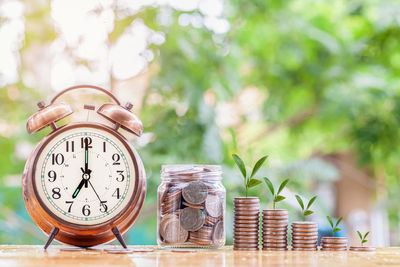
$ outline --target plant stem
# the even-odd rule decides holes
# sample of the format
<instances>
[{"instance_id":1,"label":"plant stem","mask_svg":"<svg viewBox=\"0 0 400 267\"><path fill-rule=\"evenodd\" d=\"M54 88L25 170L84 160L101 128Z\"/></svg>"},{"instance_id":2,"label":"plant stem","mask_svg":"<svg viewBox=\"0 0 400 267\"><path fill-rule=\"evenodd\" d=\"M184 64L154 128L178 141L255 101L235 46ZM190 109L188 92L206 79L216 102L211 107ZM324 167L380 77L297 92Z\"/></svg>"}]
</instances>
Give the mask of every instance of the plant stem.
<instances>
[{"instance_id":1,"label":"plant stem","mask_svg":"<svg viewBox=\"0 0 400 267\"><path fill-rule=\"evenodd\" d=\"M245 182L245 196L247 199L248 195L248 190L247 183L248 185L247 181L247 177L246 176L244 180Z\"/></svg>"},{"instance_id":2,"label":"plant stem","mask_svg":"<svg viewBox=\"0 0 400 267\"><path fill-rule=\"evenodd\" d=\"M275 201L273 201L273 209L275 209Z\"/></svg>"}]
</instances>

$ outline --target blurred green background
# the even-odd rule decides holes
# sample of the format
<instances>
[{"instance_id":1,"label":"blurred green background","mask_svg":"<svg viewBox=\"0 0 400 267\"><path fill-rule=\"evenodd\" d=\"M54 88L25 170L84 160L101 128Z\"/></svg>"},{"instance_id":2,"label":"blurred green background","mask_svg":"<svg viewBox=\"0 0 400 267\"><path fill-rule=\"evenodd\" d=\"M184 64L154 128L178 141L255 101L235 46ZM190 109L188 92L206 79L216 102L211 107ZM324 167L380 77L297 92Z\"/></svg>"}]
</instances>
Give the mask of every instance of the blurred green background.
<instances>
[{"instance_id":1,"label":"blurred green background","mask_svg":"<svg viewBox=\"0 0 400 267\"><path fill-rule=\"evenodd\" d=\"M140 218L126 236L130 244L156 244L156 191L160 181L161 164L182 163L222 164L224 171L224 184L227 189L227 244L232 243L232 199L243 194L240 174L231 157L231 153L238 153L250 167L263 155L269 155L267 163L257 177L267 176L276 184L289 177L291 181L283 193L288 200L278 206L290 209L291 220L299 219L298 207L293 194L298 193L307 198L318 195L312 219L318 221L322 232L328 227L325 216L345 217L342 235L347 234L355 242L355 230L371 231L370 244L381 246L400 245L399 181L400 95L400 2L395 0L311 0L269 1L207 0L94 1L38 0L28 1L0 0L0 244L42 244L46 238L33 223L24 206L21 191L21 176L26 159L35 145L48 131L29 136L24 128L27 118L37 110L36 102L43 98L46 102L61 89L78 84L93 84L108 88L123 100L134 102L134 111L144 122L145 135L132 141L143 159L148 176L148 194ZM263 184L249 192L261 198L263 208L271 208L267 186Z\"/></svg>"}]
</instances>

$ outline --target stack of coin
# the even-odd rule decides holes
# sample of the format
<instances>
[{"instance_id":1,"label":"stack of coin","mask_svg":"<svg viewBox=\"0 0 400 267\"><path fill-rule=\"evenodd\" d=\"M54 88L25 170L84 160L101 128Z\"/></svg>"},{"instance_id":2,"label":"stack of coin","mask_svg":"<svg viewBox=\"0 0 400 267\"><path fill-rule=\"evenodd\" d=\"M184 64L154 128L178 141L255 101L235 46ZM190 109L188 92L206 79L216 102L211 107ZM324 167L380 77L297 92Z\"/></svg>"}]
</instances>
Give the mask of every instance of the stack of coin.
<instances>
[{"instance_id":1,"label":"stack of coin","mask_svg":"<svg viewBox=\"0 0 400 267\"><path fill-rule=\"evenodd\" d=\"M276 210L263 210L262 215L262 232L263 250L287 250L287 239L288 217L288 210L278 209Z\"/></svg>"},{"instance_id":2,"label":"stack of coin","mask_svg":"<svg viewBox=\"0 0 400 267\"><path fill-rule=\"evenodd\" d=\"M318 234L318 224L315 222L293 222L292 225L292 250L317 250Z\"/></svg>"},{"instance_id":3,"label":"stack of coin","mask_svg":"<svg viewBox=\"0 0 400 267\"><path fill-rule=\"evenodd\" d=\"M322 237L321 250L325 250L328 251L332 250L339 251L346 251L347 249L347 245L348 241L346 237Z\"/></svg>"},{"instance_id":4,"label":"stack of coin","mask_svg":"<svg viewBox=\"0 0 400 267\"><path fill-rule=\"evenodd\" d=\"M207 246L212 245L213 241L212 237L213 227L209 226L203 225L199 230L190 232L188 241L197 244Z\"/></svg>"},{"instance_id":5,"label":"stack of coin","mask_svg":"<svg viewBox=\"0 0 400 267\"><path fill-rule=\"evenodd\" d=\"M160 200L161 214L164 215L172 213L180 209L181 205L181 199L182 191L183 190L172 187L167 190L164 193Z\"/></svg>"},{"instance_id":6,"label":"stack of coin","mask_svg":"<svg viewBox=\"0 0 400 267\"><path fill-rule=\"evenodd\" d=\"M221 246L225 241L225 237L224 222L223 218L225 206L225 192L220 192L211 185L203 181L194 180L191 176L178 183L170 182L165 185L165 190L159 193L159 218L158 222L159 242L162 245L168 245L177 246L194 244L200 246Z\"/></svg>"},{"instance_id":7,"label":"stack of coin","mask_svg":"<svg viewBox=\"0 0 400 267\"><path fill-rule=\"evenodd\" d=\"M233 246L235 250L258 250L259 246L259 212L260 206L259 199L255 197L248 197L244 198L234 198L234 235Z\"/></svg>"}]
</instances>

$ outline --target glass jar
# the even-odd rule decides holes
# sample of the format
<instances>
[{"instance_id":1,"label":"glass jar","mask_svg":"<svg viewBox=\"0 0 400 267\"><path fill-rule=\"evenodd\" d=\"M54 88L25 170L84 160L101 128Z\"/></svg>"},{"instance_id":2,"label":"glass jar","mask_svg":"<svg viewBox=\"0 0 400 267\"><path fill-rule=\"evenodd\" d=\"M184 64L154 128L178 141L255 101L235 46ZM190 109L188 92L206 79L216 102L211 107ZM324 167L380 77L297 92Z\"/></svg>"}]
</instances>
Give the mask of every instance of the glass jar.
<instances>
[{"instance_id":1,"label":"glass jar","mask_svg":"<svg viewBox=\"0 0 400 267\"><path fill-rule=\"evenodd\" d=\"M161 177L162 181L158 189L157 241L160 246L165 247L219 248L225 244L225 220L226 192L224 187L221 182L222 178L222 171L221 166L215 165L162 165Z\"/></svg>"}]
</instances>

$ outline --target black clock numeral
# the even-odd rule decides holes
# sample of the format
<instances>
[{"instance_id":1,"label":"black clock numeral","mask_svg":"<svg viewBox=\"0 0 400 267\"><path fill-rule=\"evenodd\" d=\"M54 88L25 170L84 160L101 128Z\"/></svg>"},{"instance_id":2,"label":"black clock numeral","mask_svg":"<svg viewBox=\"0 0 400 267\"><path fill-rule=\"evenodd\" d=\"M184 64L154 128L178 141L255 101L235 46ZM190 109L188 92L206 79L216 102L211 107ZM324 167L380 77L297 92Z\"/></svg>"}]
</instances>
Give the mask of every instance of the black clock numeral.
<instances>
[{"instance_id":1,"label":"black clock numeral","mask_svg":"<svg viewBox=\"0 0 400 267\"><path fill-rule=\"evenodd\" d=\"M108 210L107 204L106 206L107 201L101 201L100 206L100 210L101 212L106 213Z\"/></svg>"},{"instance_id":2,"label":"black clock numeral","mask_svg":"<svg viewBox=\"0 0 400 267\"><path fill-rule=\"evenodd\" d=\"M90 209L90 205L87 204L83 206L82 209L82 214L85 216L89 216L91 212Z\"/></svg>"},{"instance_id":3,"label":"black clock numeral","mask_svg":"<svg viewBox=\"0 0 400 267\"><path fill-rule=\"evenodd\" d=\"M54 171L49 171L48 174L49 179L47 180L50 182L54 182L56 180L57 176L56 172Z\"/></svg>"},{"instance_id":4,"label":"black clock numeral","mask_svg":"<svg viewBox=\"0 0 400 267\"><path fill-rule=\"evenodd\" d=\"M56 165L62 165L64 162L64 155L60 153L56 154L53 153L52 156L52 165L58 164Z\"/></svg>"},{"instance_id":5,"label":"black clock numeral","mask_svg":"<svg viewBox=\"0 0 400 267\"><path fill-rule=\"evenodd\" d=\"M61 198L60 188L56 187L57 188L53 188L52 191L52 197L53 199L57 199Z\"/></svg>"},{"instance_id":6,"label":"black clock numeral","mask_svg":"<svg viewBox=\"0 0 400 267\"><path fill-rule=\"evenodd\" d=\"M74 141L66 141L66 152L74 152Z\"/></svg>"},{"instance_id":7,"label":"black clock numeral","mask_svg":"<svg viewBox=\"0 0 400 267\"><path fill-rule=\"evenodd\" d=\"M88 144L88 148L92 148L91 143L92 145L92 141L91 137L82 137L81 140L81 147L82 149L85 148L85 139L87 139Z\"/></svg>"},{"instance_id":8,"label":"black clock numeral","mask_svg":"<svg viewBox=\"0 0 400 267\"><path fill-rule=\"evenodd\" d=\"M120 165L120 161L119 163L120 159L120 155L116 153L112 155L112 160L114 161L113 164L114 165Z\"/></svg>"},{"instance_id":9,"label":"black clock numeral","mask_svg":"<svg viewBox=\"0 0 400 267\"><path fill-rule=\"evenodd\" d=\"M72 208L73 201L65 201L66 204L70 204L68 210L69 214L71 212L71 208Z\"/></svg>"},{"instance_id":10,"label":"black clock numeral","mask_svg":"<svg viewBox=\"0 0 400 267\"><path fill-rule=\"evenodd\" d=\"M116 199L120 199L120 189L118 188L117 187L115 191L112 195L112 196L118 198Z\"/></svg>"},{"instance_id":11,"label":"black clock numeral","mask_svg":"<svg viewBox=\"0 0 400 267\"><path fill-rule=\"evenodd\" d=\"M103 151L105 154L106 150L106 142L103 142Z\"/></svg>"},{"instance_id":12,"label":"black clock numeral","mask_svg":"<svg viewBox=\"0 0 400 267\"><path fill-rule=\"evenodd\" d=\"M120 175L115 179L119 182L123 182L125 178L124 174L122 173L125 171L117 170L117 173Z\"/></svg>"}]
</instances>

